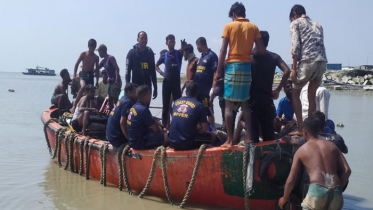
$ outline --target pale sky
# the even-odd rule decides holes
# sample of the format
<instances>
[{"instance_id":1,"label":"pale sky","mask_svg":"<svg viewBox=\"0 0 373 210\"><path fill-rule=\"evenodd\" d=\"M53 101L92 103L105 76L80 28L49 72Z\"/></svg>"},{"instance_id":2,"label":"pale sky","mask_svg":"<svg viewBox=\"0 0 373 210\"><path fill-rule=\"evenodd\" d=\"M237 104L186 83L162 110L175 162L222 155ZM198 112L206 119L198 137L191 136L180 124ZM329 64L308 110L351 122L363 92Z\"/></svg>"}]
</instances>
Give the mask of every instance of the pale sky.
<instances>
[{"instance_id":1,"label":"pale sky","mask_svg":"<svg viewBox=\"0 0 373 210\"><path fill-rule=\"evenodd\" d=\"M162 49L166 49L165 38L170 32L176 36L177 49L180 45L179 40L184 38L195 47L195 42L198 37L203 36L207 39L208 46L218 54L221 46L221 35L225 24L231 22L228 13L230 6L236 1L220 0L202 0L198 1L190 0L186 1L170 0L107 0L103 1L87 0L0 0L0 71L20 72L37 65L55 69L57 74L62 68L67 68L72 74L74 65L80 53L87 50L87 43L90 38L96 39L99 44L105 44L108 48L108 53L116 57L121 71L121 76L124 76L126 56L128 52L136 42L138 32L144 29L148 34L148 45L157 53L156 61L159 57L159 53ZM373 17L371 11L373 7L373 0L333 0L323 1L319 0L305 1L282 0L248 1L242 1L245 5L247 18L258 26L260 30L267 30L270 35L269 50L279 54L287 64L291 62L290 50L289 13L292 6L296 3L301 4L305 7L308 16L322 25L324 29L326 51L329 63L340 63L353 66L358 65L373 64ZM197 57L201 55L196 51ZM184 61L183 70L186 65Z\"/></svg>"}]
</instances>

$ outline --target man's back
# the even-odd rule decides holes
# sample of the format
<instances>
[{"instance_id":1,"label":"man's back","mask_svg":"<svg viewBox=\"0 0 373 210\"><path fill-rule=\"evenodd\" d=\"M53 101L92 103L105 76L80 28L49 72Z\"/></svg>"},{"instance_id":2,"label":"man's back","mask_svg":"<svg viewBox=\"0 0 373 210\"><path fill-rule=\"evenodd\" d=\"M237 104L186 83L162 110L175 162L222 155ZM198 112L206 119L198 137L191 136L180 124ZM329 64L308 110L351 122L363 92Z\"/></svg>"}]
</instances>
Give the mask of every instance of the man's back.
<instances>
[{"instance_id":1,"label":"man's back","mask_svg":"<svg viewBox=\"0 0 373 210\"><path fill-rule=\"evenodd\" d=\"M224 29L222 37L229 38L229 45L228 62L250 62L251 60L250 56L253 48L254 42L256 39L261 37L258 27L254 24L250 23L247 19L243 18L237 18L234 22L227 24Z\"/></svg>"},{"instance_id":2,"label":"man's back","mask_svg":"<svg viewBox=\"0 0 373 210\"><path fill-rule=\"evenodd\" d=\"M329 188L334 187L340 185L340 180L338 175L339 165L340 153L338 149L332 142L319 139L310 140L298 150L300 160L306 168L310 179L310 183L315 183Z\"/></svg>"},{"instance_id":3,"label":"man's back","mask_svg":"<svg viewBox=\"0 0 373 210\"><path fill-rule=\"evenodd\" d=\"M257 56L253 56L252 59L252 72L251 95L267 96L271 98L272 98L272 92L273 80L275 72L277 66L281 66L280 65L283 61L281 57L275 53L268 51L263 55Z\"/></svg>"}]
</instances>

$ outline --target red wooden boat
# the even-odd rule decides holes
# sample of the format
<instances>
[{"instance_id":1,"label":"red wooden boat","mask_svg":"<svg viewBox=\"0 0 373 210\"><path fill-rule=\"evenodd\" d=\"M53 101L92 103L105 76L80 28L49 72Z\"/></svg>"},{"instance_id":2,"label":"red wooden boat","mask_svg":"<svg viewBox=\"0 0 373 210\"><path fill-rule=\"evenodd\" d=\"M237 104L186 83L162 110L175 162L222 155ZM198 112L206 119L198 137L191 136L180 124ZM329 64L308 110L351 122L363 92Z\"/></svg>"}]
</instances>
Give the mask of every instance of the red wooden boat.
<instances>
[{"instance_id":1,"label":"red wooden boat","mask_svg":"<svg viewBox=\"0 0 373 210\"><path fill-rule=\"evenodd\" d=\"M245 203L243 175L243 165L244 147L236 147L232 149L217 147L207 148L202 155L199 168L188 202L204 204L213 206L244 209ZM259 143L255 145L252 185L253 191L250 195L249 204L251 210L274 210L290 170L293 147L280 140ZM56 144L56 132L62 128L58 123L52 122L45 125L46 138L51 150L55 150L56 146L60 145L56 152L60 151L58 162L65 164L71 160L70 166L73 164L76 171L86 172L82 160L89 160L88 167L89 177L101 180L103 163L102 165L100 150L106 142L95 139L89 139L89 151L88 156L82 146L86 137L77 135L76 139L70 145L67 137L70 131L63 131L62 140ZM165 164L170 196L177 201L181 201L184 197L191 179L199 150L181 151L176 151L167 148L166 153ZM146 185L153 161L155 150L136 151L131 149L131 155L124 157L126 173L129 187L137 194L141 192ZM118 161L117 150L109 144L106 154L106 182L119 186L120 177ZM154 176L146 193L161 197L166 197L166 193L161 166L161 153L156 158ZM51 119L52 110L48 109L42 115L41 119L44 124ZM68 149L66 154L66 144Z\"/></svg>"}]
</instances>

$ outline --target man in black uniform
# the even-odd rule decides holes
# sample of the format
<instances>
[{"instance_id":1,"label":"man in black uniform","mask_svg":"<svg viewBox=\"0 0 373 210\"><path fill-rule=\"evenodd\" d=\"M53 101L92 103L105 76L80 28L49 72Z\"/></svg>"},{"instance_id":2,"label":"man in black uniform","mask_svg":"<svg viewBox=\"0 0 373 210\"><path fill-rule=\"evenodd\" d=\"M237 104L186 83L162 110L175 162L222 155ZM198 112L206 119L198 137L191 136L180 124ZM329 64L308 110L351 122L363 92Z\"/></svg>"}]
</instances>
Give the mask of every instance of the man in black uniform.
<instances>
[{"instance_id":1,"label":"man in black uniform","mask_svg":"<svg viewBox=\"0 0 373 210\"><path fill-rule=\"evenodd\" d=\"M179 50L175 50L175 36L171 34L166 37L166 44L168 47L169 51L164 53L157 62L155 67L159 73L160 71L162 76L164 74L164 78L162 86L162 100L163 104L162 117L162 124L164 128L169 128L169 124L168 119L170 106L169 106L171 95L174 101L181 97L180 76L181 67L182 63L182 59L184 51L184 48L186 45L185 39L181 41L181 47ZM160 64L165 64L164 73L159 68Z\"/></svg>"},{"instance_id":2,"label":"man in black uniform","mask_svg":"<svg viewBox=\"0 0 373 210\"><path fill-rule=\"evenodd\" d=\"M157 81L155 69L155 62L154 53L151 48L146 46L148 40L146 32L142 31L138 33L137 44L132 47L134 48L130 50L127 55L126 73L125 74L126 84L131 83L131 71L132 73L132 83L137 84L138 86L142 85L146 85L152 87L153 82L153 99L157 98Z\"/></svg>"}]
</instances>

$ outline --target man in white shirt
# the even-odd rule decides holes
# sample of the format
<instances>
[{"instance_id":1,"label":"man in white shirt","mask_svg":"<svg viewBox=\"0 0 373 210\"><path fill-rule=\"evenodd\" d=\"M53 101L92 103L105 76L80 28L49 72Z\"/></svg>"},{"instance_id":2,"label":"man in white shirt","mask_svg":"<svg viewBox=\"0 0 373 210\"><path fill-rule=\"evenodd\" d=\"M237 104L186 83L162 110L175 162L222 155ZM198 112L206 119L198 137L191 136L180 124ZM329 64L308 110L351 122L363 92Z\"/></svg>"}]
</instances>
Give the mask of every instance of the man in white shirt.
<instances>
[{"instance_id":1,"label":"man in white shirt","mask_svg":"<svg viewBox=\"0 0 373 210\"><path fill-rule=\"evenodd\" d=\"M106 70L102 70L101 75L102 73L102 80L98 82L98 87L95 92L95 94L97 101L98 107L101 107L105 99L108 95L109 84L108 81L108 74Z\"/></svg>"},{"instance_id":2,"label":"man in white shirt","mask_svg":"<svg viewBox=\"0 0 373 210\"><path fill-rule=\"evenodd\" d=\"M315 98L316 100L316 110L319 111L323 112L325 115L325 120L329 120L328 115L329 101L331 96L329 90L327 89L322 85L317 89ZM309 101L308 100L308 87L309 83L307 83L305 87L303 87L301 91L300 98L302 106L302 117L304 121L308 116Z\"/></svg>"}]
</instances>

